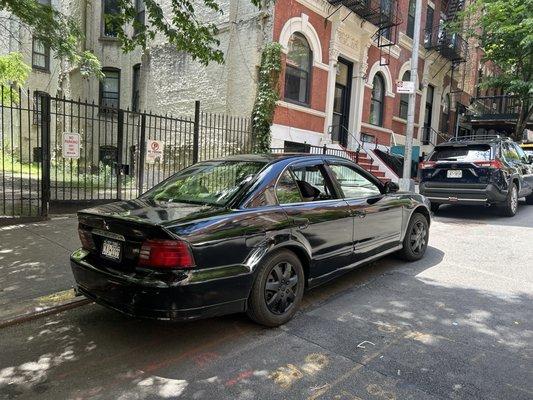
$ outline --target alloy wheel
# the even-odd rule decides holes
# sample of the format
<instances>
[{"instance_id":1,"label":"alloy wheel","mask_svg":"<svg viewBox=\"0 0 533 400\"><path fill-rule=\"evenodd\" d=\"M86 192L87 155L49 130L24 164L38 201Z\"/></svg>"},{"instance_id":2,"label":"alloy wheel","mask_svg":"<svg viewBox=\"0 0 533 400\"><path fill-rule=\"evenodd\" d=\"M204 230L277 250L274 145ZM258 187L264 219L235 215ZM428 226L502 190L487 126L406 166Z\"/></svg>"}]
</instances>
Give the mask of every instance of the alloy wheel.
<instances>
[{"instance_id":1,"label":"alloy wheel","mask_svg":"<svg viewBox=\"0 0 533 400\"><path fill-rule=\"evenodd\" d=\"M286 313L293 305L296 296L298 281L298 276L295 270L291 264L287 262L281 262L273 267L267 278L265 286L265 298L268 309L273 313L279 315Z\"/></svg>"},{"instance_id":2,"label":"alloy wheel","mask_svg":"<svg viewBox=\"0 0 533 400\"><path fill-rule=\"evenodd\" d=\"M411 249L415 254L419 254L424 251L425 246L426 242L427 231L425 226L422 221L417 221L413 226L410 235L410 245Z\"/></svg>"}]
</instances>

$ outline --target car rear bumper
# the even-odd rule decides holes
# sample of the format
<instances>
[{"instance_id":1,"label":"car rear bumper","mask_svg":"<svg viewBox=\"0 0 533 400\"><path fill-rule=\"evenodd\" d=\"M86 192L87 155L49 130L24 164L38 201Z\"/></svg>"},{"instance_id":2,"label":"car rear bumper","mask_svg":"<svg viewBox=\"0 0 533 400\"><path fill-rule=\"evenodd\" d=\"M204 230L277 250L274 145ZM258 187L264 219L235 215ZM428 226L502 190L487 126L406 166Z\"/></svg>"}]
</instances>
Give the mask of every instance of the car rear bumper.
<instances>
[{"instance_id":1,"label":"car rear bumper","mask_svg":"<svg viewBox=\"0 0 533 400\"><path fill-rule=\"evenodd\" d=\"M154 319L182 321L216 316L244 311L248 294L252 285L252 274L243 268L234 267L229 270L207 273L203 270L176 271L162 274L117 271L89 263L86 257L89 253L80 249L71 254L71 266L78 291L95 302L109 308L131 316Z\"/></svg>"},{"instance_id":2,"label":"car rear bumper","mask_svg":"<svg viewBox=\"0 0 533 400\"><path fill-rule=\"evenodd\" d=\"M483 185L440 185L436 183L428 182L421 182L419 188L420 193L427 198L433 203L442 204L461 204L484 205L505 202L507 195L507 190L501 190L493 184Z\"/></svg>"}]
</instances>

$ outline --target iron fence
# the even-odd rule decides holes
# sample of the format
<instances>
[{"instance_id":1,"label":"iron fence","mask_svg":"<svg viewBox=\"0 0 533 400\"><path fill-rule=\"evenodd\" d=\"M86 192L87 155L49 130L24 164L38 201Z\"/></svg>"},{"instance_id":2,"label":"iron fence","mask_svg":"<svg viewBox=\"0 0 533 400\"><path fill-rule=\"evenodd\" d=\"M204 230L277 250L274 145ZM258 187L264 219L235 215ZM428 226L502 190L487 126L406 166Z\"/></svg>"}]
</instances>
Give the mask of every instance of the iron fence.
<instances>
[{"instance_id":1,"label":"iron fence","mask_svg":"<svg viewBox=\"0 0 533 400\"><path fill-rule=\"evenodd\" d=\"M200 111L200 103L196 102L192 116L180 117L119 109L104 108L92 102L50 96L44 93L0 88L3 97L0 101L0 219L23 217L46 217L50 205L101 202L134 198L174 173L198 161L236 154L251 152L253 148L250 119Z\"/></svg>"}]
</instances>

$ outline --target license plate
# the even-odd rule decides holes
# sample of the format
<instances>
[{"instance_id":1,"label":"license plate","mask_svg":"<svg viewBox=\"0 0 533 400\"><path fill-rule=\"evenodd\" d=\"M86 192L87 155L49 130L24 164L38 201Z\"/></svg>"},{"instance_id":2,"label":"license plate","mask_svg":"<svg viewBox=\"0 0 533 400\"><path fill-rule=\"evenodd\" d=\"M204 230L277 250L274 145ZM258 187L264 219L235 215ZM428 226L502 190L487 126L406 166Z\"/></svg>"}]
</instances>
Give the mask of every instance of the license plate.
<instances>
[{"instance_id":1,"label":"license plate","mask_svg":"<svg viewBox=\"0 0 533 400\"><path fill-rule=\"evenodd\" d=\"M450 178L462 178L462 170L448 170L447 173L447 177Z\"/></svg>"},{"instance_id":2,"label":"license plate","mask_svg":"<svg viewBox=\"0 0 533 400\"><path fill-rule=\"evenodd\" d=\"M103 256L112 260L119 261L121 257L121 247L120 243L110 240L104 240L103 242L101 254Z\"/></svg>"}]
</instances>

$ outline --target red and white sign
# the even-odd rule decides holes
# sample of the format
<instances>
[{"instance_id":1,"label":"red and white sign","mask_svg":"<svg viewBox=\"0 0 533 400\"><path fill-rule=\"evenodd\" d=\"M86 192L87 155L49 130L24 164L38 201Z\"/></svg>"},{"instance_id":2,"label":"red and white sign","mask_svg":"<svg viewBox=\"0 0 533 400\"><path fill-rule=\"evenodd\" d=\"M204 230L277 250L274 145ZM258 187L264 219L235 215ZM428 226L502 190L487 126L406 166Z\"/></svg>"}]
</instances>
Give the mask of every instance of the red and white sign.
<instances>
[{"instance_id":1,"label":"red and white sign","mask_svg":"<svg viewBox=\"0 0 533 400\"><path fill-rule=\"evenodd\" d=\"M411 94L415 93L415 83L411 81L402 81L398 80L397 82L396 80L396 88L397 93L402 94Z\"/></svg>"},{"instance_id":2,"label":"red and white sign","mask_svg":"<svg viewBox=\"0 0 533 400\"><path fill-rule=\"evenodd\" d=\"M153 164L157 161L161 163L163 159L164 142L156 140L147 140L146 152L146 156L145 161L149 164Z\"/></svg>"},{"instance_id":3,"label":"red and white sign","mask_svg":"<svg viewBox=\"0 0 533 400\"><path fill-rule=\"evenodd\" d=\"M77 133L70 133L64 132L63 136L62 155L64 158L77 159L80 157L80 135Z\"/></svg>"}]
</instances>

